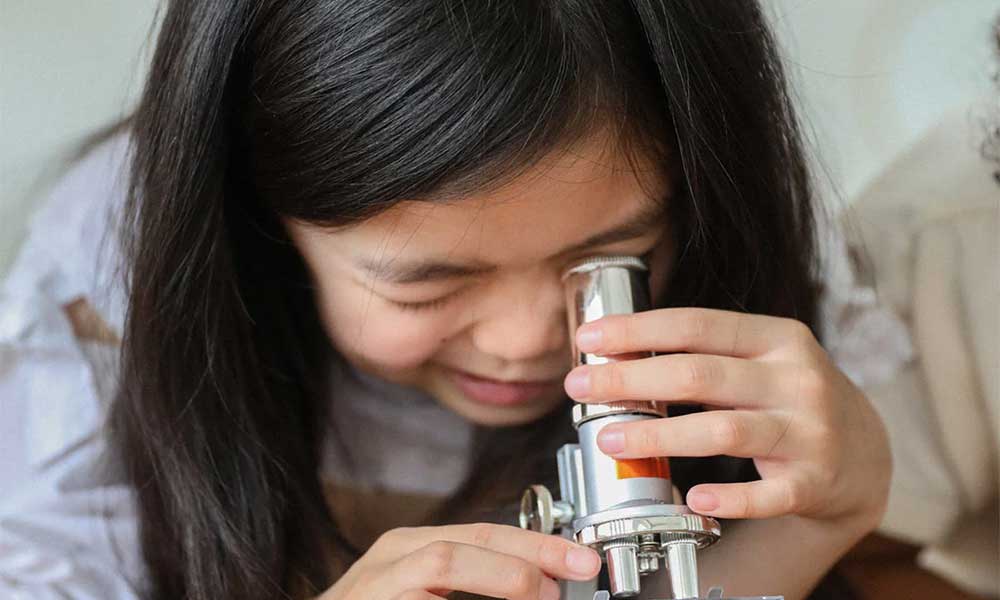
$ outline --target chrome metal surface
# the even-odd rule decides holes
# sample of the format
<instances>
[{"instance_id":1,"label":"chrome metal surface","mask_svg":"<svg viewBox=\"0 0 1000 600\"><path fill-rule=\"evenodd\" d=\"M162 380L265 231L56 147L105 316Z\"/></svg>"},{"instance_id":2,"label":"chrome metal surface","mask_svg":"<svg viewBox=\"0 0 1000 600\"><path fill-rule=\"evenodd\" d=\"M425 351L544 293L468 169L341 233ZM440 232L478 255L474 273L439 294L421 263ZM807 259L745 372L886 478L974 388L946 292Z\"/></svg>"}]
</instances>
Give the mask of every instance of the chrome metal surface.
<instances>
[{"instance_id":1,"label":"chrome metal surface","mask_svg":"<svg viewBox=\"0 0 1000 600\"><path fill-rule=\"evenodd\" d=\"M575 519L573 523L574 529L580 529L604 521L623 519L637 519L653 517L693 515L701 517L715 523L717 528L718 524L714 519L693 513L687 506L681 504L637 502L633 504L623 506L597 514L591 514Z\"/></svg>"},{"instance_id":2,"label":"chrome metal surface","mask_svg":"<svg viewBox=\"0 0 1000 600\"><path fill-rule=\"evenodd\" d=\"M605 544L603 549L605 554L609 578L610 593L614 598L625 597L633 597L638 595L640 591L640 578L637 562L637 552L638 546L634 539L624 539Z\"/></svg>"},{"instance_id":3,"label":"chrome metal surface","mask_svg":"<svg viewBox=\"0 0 1000 600\"><path fill-rule=\"evenodd\" d=\"M576 346L575 333L579 325L613 314L630 314L651 309L651 300L648 282L648 268L639 258L630 256L613 257L594 257L580 262L565 271L562 278L566 296L567 315L574 366L585 364L604 364L615 359L582 352ZM653 353L643 353L645 357Z\"/></svg>"},{"instance_id":4,"label":"chrome metal surface","mask_svg":"<svg viewBox=\"0 0 1000 600\"><path fill-rule=\"evenodd\" d=\"M664 546L666 553L667 568L671 584L672 594L674 599L687 598L696 598L699 594L699 583L697 567L696 551L697 547L694 541L668 541Z\"/></svg>"},{"instance_id":5,"label":"chrome metal surface","mask_svg":"<svg viewBox=\"0 0 1000 600\"><path fill-rule=\"evenodd\" d=\"M689 536L696 543L698 550L707 547L719 539L721 532L718 523L709 517L698 515L674 515L672 516L656 516L643 518L614 520L600 523L582 528L576 531L574 538L579 544L592 545L599 544L628 535L644 533L679 534Z\"/></svg>"},{"instance_id":6,"label":"chrome metal surface","mask_svg":"<svg viewBox=\"0 0 1000 600\"><path fill-rule=\"evenodd\" d=\"M591 403L576 403L572 409L573 426L578 429L586 422L599 417L618 414L631 414L646 415L656 417L668 417L667 406L664 402L635 401L618 401L601 404Z\"/></svg>"}]
</instances>

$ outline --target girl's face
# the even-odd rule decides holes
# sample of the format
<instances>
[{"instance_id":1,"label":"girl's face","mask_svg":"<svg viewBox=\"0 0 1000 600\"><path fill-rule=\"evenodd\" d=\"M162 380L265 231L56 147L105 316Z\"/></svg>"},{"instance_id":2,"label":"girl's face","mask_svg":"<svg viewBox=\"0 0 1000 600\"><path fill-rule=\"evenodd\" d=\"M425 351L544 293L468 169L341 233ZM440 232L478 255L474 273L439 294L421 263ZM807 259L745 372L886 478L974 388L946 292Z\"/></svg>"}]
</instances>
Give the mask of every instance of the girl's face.
<instances>
[{"instance_id":1,"label":"girl's face","mask_svg":"<svg viewBox=\"0 0 1000 600\"><path fill-rule=\"evenodd\" d=\"M621 156L610 154L603 138L593 138L569 151L552 155L535 168L499 190L447 203L404 201L362 223L333 231L291 220L284 223L313 275L320 317L333 344L355 368L390 381L419 388L471 422L489 426L510 426L530 422L553 410L563 400L562 379L572 366L561 272L574 261L593 255L645 255L652 268L651 284L654 295L661 293L674 252L661 215L672 187L665 174L649 167L636 174ZM497 387L465 378L455 371L503 382L540 382L541 386Z\"/></svg>"}]
</instances>

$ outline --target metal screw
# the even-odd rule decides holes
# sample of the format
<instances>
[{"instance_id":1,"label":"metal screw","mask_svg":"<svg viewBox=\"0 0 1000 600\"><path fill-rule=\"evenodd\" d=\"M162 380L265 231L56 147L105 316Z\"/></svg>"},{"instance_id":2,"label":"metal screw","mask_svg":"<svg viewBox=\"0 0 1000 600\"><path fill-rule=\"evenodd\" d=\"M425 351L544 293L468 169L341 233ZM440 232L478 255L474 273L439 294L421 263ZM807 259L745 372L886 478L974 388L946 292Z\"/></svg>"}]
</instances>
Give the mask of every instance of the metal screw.
<instances>
[{"instance_id":1,"label":"metal screw","mask_svg":"<svg viewBox=\"0 0 1000 600\"><path fill-rule=\"evenodd\" d=\"M638 555L638 569L640 575L644 576L657 571L659 568L659 556L655 554L648 554L644 553Z\"/></svg>"}]
</instances>

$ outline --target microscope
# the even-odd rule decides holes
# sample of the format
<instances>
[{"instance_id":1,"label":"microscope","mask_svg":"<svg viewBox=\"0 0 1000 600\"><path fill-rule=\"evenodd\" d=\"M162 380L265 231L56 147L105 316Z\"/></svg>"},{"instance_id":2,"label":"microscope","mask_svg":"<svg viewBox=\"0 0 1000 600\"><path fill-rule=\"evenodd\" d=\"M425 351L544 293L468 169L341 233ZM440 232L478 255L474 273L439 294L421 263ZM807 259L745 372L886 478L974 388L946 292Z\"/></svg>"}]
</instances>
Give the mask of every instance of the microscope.
<instances>
[{"instance_id":1,"label":"microscope","mask_svg":"<svg viewBox=\"0 0 1000 600\"><path fill-rule=\"evenodd\" d=\"M659 571L662 560L669 579L672 599L700 599L696 552L717 542L722 532L716 519L691 512L683 503L670 480L669 463L665 457L617 460L603 453L596 444L598 431L610 423L667 417L666 404L658 402L620 401L603 404L575 404L572 411L573 424L578 433L579 443L564 445L556 454L561 499L556 500L544 485L531 485L522 495L519 518L520 527L548 534L560 530L561 535L596 550L602 559L610 590L596 590L599 577L587 582L560 581L563 600L604 600L639 597L642 578ZM605 357L578 351L574 336L579 325L609 315L639 312L651 309L647 267L639 258L630 256L592 257L573 266L564 273L568 321L574 365L609 363L615 360L642 358L651 354ZM722 589L714 588L707 593L709 599L722 600ZM774 595L755 600L782 600Z\"/></svg>"}]
</instances>

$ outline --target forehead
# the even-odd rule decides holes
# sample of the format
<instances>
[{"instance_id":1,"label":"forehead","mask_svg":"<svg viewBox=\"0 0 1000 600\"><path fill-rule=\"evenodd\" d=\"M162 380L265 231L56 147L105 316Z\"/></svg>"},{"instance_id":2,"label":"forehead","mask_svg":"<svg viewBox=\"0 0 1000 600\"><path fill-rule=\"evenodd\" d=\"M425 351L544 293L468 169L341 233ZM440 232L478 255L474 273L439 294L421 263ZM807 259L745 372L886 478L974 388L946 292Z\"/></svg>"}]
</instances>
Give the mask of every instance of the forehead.
<instances>
[{"instance_id":1,"label":"forehead","mask_svg":"<svg viewBox=\"0 0 1000 600\"><path fill-rule=\"evenodd\" d=\"M592 138L573 147L552 154L512 181L495 190L445 202L404 201L369 219L333 234L357 256L365 256L390 263L396 257L417 254L438 258L451 257L502 265L533 261L550 256L569 243L580 240L610 224L621 222L652 204L663 202L672 189L664 167L627 159L602 138Z\"/></svg>"}]
</instances>

